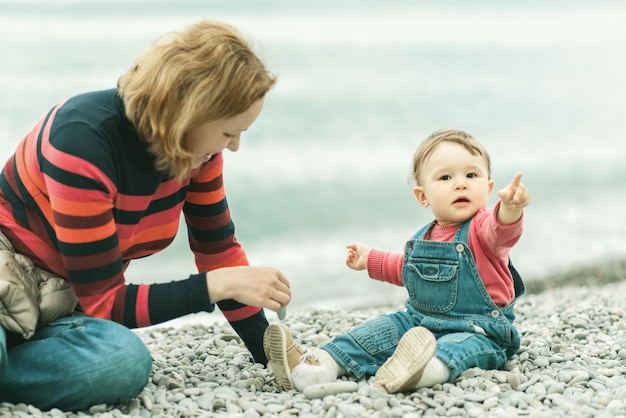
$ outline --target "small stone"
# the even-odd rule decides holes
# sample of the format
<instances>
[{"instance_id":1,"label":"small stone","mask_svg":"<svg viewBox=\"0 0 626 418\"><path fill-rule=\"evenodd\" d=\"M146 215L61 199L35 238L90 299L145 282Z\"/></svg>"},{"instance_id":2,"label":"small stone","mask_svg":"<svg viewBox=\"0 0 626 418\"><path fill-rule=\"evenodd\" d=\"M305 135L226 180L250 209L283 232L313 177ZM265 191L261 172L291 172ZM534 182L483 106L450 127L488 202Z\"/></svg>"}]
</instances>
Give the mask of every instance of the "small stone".
<instances>
[{"instance_id":1,"label":"small stone","mask_svg":"<svg viewBox=\"0 0 626 418\"><path fill-rule=\"evenodd\" d=\"M320 399L325 397L331 395L348 392L356 392L358 389L358 383L351 381L335 381L337 382L324 383L312 385L305 388L303 392L304 396L308 399Z\"/></svg>"},{"instance_id":2,"label":"small stone","mask_svg":"<svg viewBox=\"0 0 626 418\"><path fill-rule=\"evenodd\" d=\"M278 317L281 321L285 319L286 317L286 313L287 311L286 306L283 306L278 310L277 315Z\"/></svg>"}]
</instances>

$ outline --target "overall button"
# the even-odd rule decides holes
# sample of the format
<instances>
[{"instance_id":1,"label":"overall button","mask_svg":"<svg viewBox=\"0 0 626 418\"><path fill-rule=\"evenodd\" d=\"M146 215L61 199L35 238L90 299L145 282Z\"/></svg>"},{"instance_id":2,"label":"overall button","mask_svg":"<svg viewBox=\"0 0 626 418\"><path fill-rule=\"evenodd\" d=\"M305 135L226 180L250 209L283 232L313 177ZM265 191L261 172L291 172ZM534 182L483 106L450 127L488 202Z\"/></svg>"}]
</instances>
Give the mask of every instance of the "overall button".
<instances>
[{"instance_id":1,"label":"overall button","mask_svg":"<svg viewBox=\"0 0 626 418\"><path fill-rule=\"evenodd\" d=\"M464 251L464 247L463 244L457 244L456 247L457 252L462 253Z\"/></svg>"},{"instance_id":2,"label":"overall button","mask_svg":"<svg viewBox=\"0 0 626 418\"><path fill-rule=\"evenodd\" d=\"M500 315L500 311L498 310L492 310L491 312L491 316L494 318L498 318Z\"/></svg>"}]
</instances>

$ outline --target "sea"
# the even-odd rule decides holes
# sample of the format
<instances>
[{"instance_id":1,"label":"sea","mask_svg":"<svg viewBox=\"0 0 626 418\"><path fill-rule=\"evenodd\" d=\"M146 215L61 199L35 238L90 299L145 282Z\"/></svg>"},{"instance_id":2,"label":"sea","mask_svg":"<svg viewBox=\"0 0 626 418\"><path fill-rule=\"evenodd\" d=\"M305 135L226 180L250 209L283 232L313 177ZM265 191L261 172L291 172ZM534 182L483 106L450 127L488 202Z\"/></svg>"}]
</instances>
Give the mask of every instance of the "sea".
<instances>
[{"instance_id":1,"label":"sea","mask_svg":"<svg viewBox=\"0 0 626 418\"><path fill-rule=\"evenodd\" d=\"M347 243L361 242L383 250L400 251L414 232L433 219L430 211L419 206L413 196L410 169L413 152L420 141L439 128L460 128L472 134L490 150L496 191L506 186L519 170L531 194L531 203L524 212L524 234L510 256L525 281L542 280L557 272L626 257L626 3L621 1L537 0L435 0L229 0L225 1L151 0L62 1L0 0L0 161L5 162L27 131L55 104L77 93L114 87L118 77L131 66L134 58L160 36L203 18L227 21L244 33L278 79L257 122L243 136L239 152L225 151L225 185L238 240L244 245L252 265L278 267L289 280L293 294L290 309L375 306L401 303L407 297L404 289L369 279L366 272L350 270L345 264ZM183 223L179 234L169 249L131 264L126 277L130 283L160 283L184 279L195 270ZM494 190L489 205L498 201Z\"/></svg>"}]
</instances>

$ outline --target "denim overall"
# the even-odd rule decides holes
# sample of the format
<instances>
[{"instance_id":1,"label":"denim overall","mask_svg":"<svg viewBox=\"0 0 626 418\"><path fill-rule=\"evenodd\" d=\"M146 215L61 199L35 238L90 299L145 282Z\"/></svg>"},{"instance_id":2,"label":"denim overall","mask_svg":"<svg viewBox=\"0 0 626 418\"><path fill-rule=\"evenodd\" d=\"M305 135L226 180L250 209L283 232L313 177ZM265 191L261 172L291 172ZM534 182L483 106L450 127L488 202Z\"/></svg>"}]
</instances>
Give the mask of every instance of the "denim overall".
<instances>
[{"instance_id":1,"label":"denim overall","mask_svg":"<svg viewBox=\"0 0 626 418\"><path fill-rule=\"evenodd\" d=\"M490 297L478 273L473 256L468 245L468 233L471 219L460 225L453 240L448 242L421 240L433 224L426 225L406 244L404 262L402 273L404 285L409 294L405 311L387 314L366 322L337 337L322 347L349 373L358 378L368 375L374 375L383 363L392 355L404 333L413 327L420 326L427 328L434 334L437 340L436 356L450 368L450 383L468 368L499 369L516 353L520 346L520 337L514 326L514 304L525 291L522 279L509 261L509 267L514 281L515 299L508 307L498 307Z\"/></svg>"}]
</instances>

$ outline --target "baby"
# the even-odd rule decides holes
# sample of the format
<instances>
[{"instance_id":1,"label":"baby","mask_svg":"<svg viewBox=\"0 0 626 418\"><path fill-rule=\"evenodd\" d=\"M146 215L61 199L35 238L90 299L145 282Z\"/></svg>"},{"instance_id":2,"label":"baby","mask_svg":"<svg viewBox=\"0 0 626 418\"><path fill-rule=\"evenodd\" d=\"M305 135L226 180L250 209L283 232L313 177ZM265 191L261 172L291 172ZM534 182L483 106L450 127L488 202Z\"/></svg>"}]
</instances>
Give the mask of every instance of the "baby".
<instances>
[{"instance_id":1,"label":"baby","mask_svg":"<svg viewBox=\"0 0 626 418\"><path fill-rule=\"evenodd\" d=\"M454 380L468 368L500 369L520 348L520 337L514 325L514 304L524 292L523 282L509 260L509 251L521 237L523 208L531 202L529 192L521 182L522 173L517 173L510 184L498 192L499 201L491 210L486 207L495 182L491 178L490 159L486 150L474 137L463 131L451 129L434 132L418 146L413 159L414 194L420 206L431 208L435 220L418 230L406 244L403 253L382 252L359 243L349 244L346 265L355 270L366 270L371 278L404 287L409 291L405 310L380 316L337 336L319 348L305 349L294 343L287 327L279 324L271 324L264 334L264 348L278 386L284 390L304 390L307 385L333 381L346 373L358 379L374 374L376 381L390 393L406 391Z\"/></svg>"}]
</instances>

